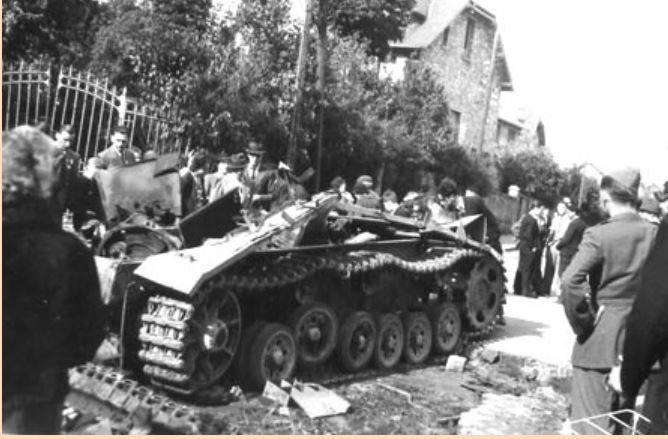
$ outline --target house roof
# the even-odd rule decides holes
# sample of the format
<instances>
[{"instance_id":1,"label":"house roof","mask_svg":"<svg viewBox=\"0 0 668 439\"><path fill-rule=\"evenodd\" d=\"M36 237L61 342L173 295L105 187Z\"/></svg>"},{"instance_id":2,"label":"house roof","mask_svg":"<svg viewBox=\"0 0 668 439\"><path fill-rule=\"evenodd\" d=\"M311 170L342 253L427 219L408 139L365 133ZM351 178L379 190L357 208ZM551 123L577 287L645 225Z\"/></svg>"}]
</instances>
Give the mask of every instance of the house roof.
<instances>
[{"instance_id":1,"label":"house roof","mask_svg":"<svg viewBox=\"0 0 668 439\"><path fill-rule=\"evenodd\" d=\"M417 49L424 48L431 44L460 13L471 4L471 0L422 0L417 2L414 13L426 16L426 20L422 23L418 25L408 29L404 38L401 42L391 44L392 47Z\"/></svg>"},{"instance_id":2,"label":"house roof","mask_svg":"<svg viewBox=\"0 0 668 439\"><path fill-rule=\"evenodd\" d=\"M420 23L409 27L402 41L391 43L391 48L397 50L419 50L427 47L440 36L456 17L469 8L478 14L487 19L496 27L496 19L494 15L471 0L418 0L412 13L426 18ZM499 37L497 53L502 81L502 90L509 91L513 89L510 73L500 37Z\"/></svg>"}]
</instances>

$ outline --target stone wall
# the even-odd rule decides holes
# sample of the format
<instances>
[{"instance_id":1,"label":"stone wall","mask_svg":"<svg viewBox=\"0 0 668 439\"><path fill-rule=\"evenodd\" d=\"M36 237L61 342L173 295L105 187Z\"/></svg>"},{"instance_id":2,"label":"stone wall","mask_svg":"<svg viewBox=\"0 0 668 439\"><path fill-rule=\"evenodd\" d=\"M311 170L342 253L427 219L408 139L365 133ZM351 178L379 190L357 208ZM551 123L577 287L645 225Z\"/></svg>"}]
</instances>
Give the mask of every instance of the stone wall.
<instances>
[{"instance_id":1,"label":"stone wall","mask_svg":"<svg viewBox=\"0 0 668 439\"><path fill-rule=\"evenodd\" d=\"M447 41L444 45L443 33L422 53L421 59L441 74L451 109L460 113L460 146L478 149L483 131L483 122L492 62L492 54L495 26L488 20L477 15L470 15L464 11L449 26ZM496 135L500 90L500 77L498 72L493 79L493 85L487 119L484 129L483 151L493 153L496 148ZM465 56L464 44L468 17L475 19L475 28L469 57Z\"/></svg>"}]
</instances>

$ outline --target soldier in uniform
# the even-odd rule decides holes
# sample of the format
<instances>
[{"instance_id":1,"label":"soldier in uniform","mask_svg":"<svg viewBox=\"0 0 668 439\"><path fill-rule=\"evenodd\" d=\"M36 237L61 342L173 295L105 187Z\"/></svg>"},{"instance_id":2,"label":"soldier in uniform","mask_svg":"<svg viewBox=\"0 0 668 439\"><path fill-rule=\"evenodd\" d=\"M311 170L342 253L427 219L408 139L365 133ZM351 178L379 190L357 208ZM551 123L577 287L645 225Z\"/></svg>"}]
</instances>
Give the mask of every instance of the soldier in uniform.
<instances>
[{"instance_id":1,"label":"soldier in uniform","mask_svg":"<svg viewBox=\"0 0 668 439\"><path fill-rule=\"evenodd\" d=\"M640 287L642 268L649 254L656 232L656 226L643 220L636 211L640 174L636 169L627 168L615 172L602 178L600 203L610 216L609 220L585 230L582 241L575 256L562 276L562 295L566 315L576 337L572 358L573 371L571 420L575 420L592 417L614 411L619 405L618 395L607 383L611 370L619 364L623 346L626 321ZM601 428L614 433L614 426L609 419L603 417L593 421ZM601 434L593 426L582 425L578 434ZM590 288L588 278L600 270L600 279L595 289Z\"/></svg>"},{"instance_id":2,"label":"soldier in uniform","mask_svg":"<svg viewBox=\"0 0 668 439\"><path fill-rule=\"evenodd\" d=\"M127 165L133 164L137 162L137 156L128 147L128 137L127 128L124 126L117 126L114 130L111 136L111 146L98 154L99 161L98 162L99 169L110 169Z\"/></svg>"},{"instance_id":3,"label":"soldier in uniform","mask_svg":"<svg viewBox=\"0 0 668 439\"><path fill-rule=\"evenodd\" d=\"M63 214L67 208L74 210L73 207L80 163L81 159L78 153L70 149L74 139L73 129L72 125L64 125L55 133L55 144L56 148L55 165L55 179L53 189L53 195L55 210L55 215L59 222L62 221Z\"/></svg>"}]
</instances>

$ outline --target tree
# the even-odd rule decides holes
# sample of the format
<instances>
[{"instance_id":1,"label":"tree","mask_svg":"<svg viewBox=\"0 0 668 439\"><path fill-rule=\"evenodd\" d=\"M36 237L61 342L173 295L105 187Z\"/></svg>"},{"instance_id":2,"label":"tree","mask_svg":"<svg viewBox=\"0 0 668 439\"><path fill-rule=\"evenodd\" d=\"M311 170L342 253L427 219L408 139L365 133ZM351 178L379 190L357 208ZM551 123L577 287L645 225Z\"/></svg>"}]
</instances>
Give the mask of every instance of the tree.
<instances>
[{"instance_id":1,"label":"tree","mask_svg":"<svg viewBox=\"0 0 668 439\"><path fill-rule=\"evenodd\" d=\"M415 4L415 0L340 0L330 2L329 21L341 36L357 36L362 39L367 40L369 44L367 49L369 55L377 56L381 60L385 58L389 52L389 42L402 39L404 28L408 25L410 18L410 13Z\"/></svg>"},{"instance_id":2,"label":"tree","mask_svg":"<svg viewBox=\"0 0 668 439\"><path fill-rule=\"evenodd\" d=\"M30 61L44 57L67 64L72 64L78 67L86 65L90 59L90 53L96 32L104 12L104 6L95 0L9 0L3 2L3 62L9 62L21 59Z\"/></svg>"},{"instance_id":3,"label":"tree","mask_svg":"<svg viewBox=\"0 0 668 439\"><path fill-rule=\"evenodd\" d=\"M527 194L544 202L549 206L555 205L567 179L566 175L560 168L549 153L541 150L524 150L519 152L506 154L500 158L497 166L500 176L500 188L504 193L510 185L516 185Z\"/></svg>"},{"instance_id":4,"label":"tree","mask_svg":"<svg viewBox=\"0 0 668 439\"><path fill-rule=\"evenodd\" d=\"M145 100L159 101L166 107L171 107L184 90L184 78L194 71L203 70L209 62L209 46L206 35L209 23L208 18L211 0L200 0L185 2L176 0L162 1L155 1L155 8L145 4L138 5L126 0L115 0L110 3L110 18L108 23L100 29L96 37L91 66L93 70L107 76L118 87L127 87L130 94Z\"/></svg>"}]
</instances>

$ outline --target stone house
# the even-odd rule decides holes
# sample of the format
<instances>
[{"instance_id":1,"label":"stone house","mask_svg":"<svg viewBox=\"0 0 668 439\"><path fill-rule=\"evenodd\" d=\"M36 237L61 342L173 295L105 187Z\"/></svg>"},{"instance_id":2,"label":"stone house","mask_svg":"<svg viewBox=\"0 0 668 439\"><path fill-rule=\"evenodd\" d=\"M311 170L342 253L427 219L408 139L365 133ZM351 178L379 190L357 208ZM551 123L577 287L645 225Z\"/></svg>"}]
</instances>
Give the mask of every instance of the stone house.
<instances>
[{"instance_id":1,"label":"stone house","mask_svg":"<svg viewBox=\"0 0 668 439\"><path fill-rule=\"evenodd\" d=\"M386 73L400 79L406 63L419 62L428 63L441 77L448 99L453 127L453 139L460 145L476 152L494 155L498 152L499 114L500 95L502 91L513 91L513 86L495 16L471 0L418 0L412 14L412 22L407 29L403 41L392 43L392 62L385 66ZM503 125L502 130L515 127Z\"/></svg>"}]
</instances>

